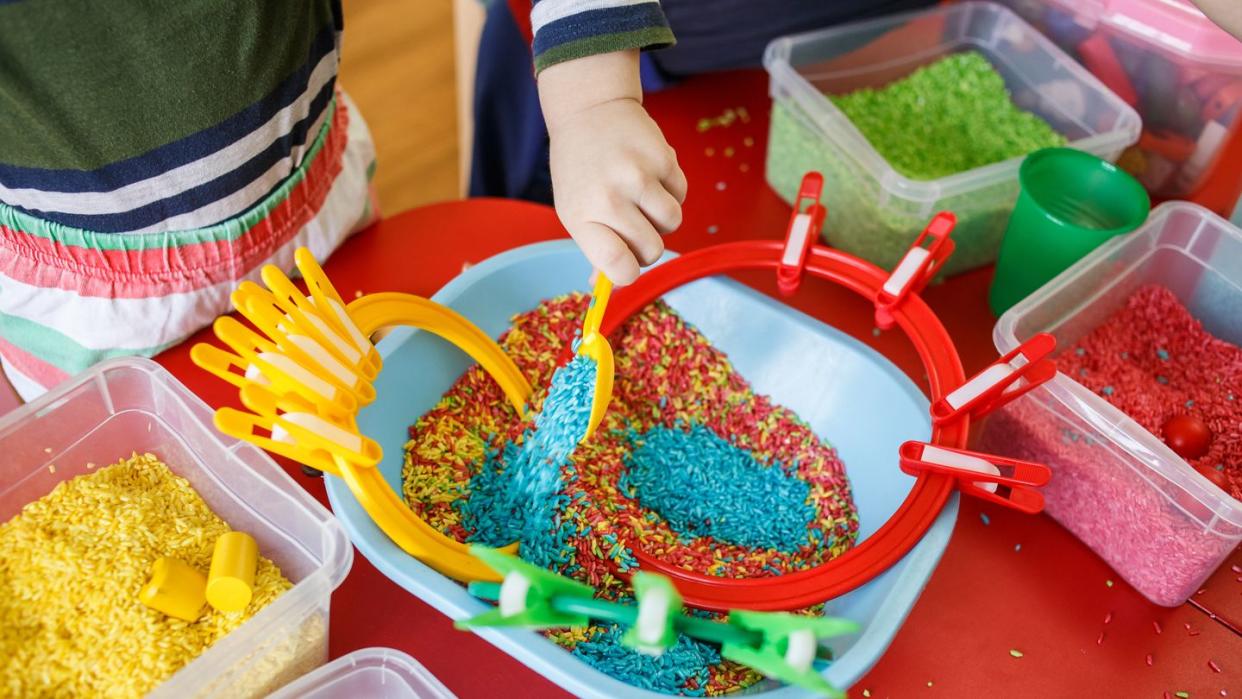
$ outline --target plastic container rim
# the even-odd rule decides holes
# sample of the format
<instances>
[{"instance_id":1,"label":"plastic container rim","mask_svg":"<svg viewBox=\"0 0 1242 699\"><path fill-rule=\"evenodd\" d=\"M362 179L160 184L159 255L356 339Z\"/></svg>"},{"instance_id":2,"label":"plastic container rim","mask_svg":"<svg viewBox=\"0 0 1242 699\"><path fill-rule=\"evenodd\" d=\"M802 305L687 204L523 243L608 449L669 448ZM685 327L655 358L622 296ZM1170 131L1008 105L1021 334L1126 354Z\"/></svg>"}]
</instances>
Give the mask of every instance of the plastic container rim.
<instances>
[{"instance_id":1,"label":"plastic container rim","mask_svg":"<svg viewBox=\"0 0 1242 699\"><path fill-rule=\"evenodd\" d=\"M1215 516L1235 527L1242 527L1242 502L1235 500L1199 473L1158 438L1117 408L1059 372L1039 391L1046 391L1060 404L1077 413L1093 427L1098 429L1117 446L1119 436L1139 444L1143 451L1125 451L1133 459L1125 461L1139 476L1151 484L1154 476L1171 483L1210 509ZM1192 241L1207 222L1217 223L1229 235L1242 242L1242 235L1226 221L1203 207L1185 202L1169 202L1156 207L1142 228L1130 235L1116 237L1102 245L1003 314L993 328L993 342L1002 355L1020 345L1016 332L1018 318L1030 312L1056 290L1082 277L1091 275L1097 263L1161 227L1172 214L1180 211L1192 213L1202 219ZM1182 247L1153 246L1116 278L1118 279L1147 260L1159 249L1173 250L1202 264L1201 260ZM1118 282L1114 279L1092 294L1091 299L1096 298ZM1184 508L1161 489L1161 494L1185 513ZM1085 414L1073 409L1075 404L1085 407L1089 412ZM1140 462L1150 473L1141 472L1132 460ZM1186 512L1193 520L1201 519ZM1089 299L1078 302L1080 307ZM1203 522L1210 529L1211 522Z\"/></svg>"},{"instance_id":2,"label":"plastic container rim","mask_svg":"<svg viewBox=\"0 0 1242 699\"><path fill-rule=\"evenodd\" d=\"M1116 127L1109 131L1094 134L1065 144L1069 148L1091 152L1122 148L1137 142L1142 125L1138 113L1048 38L1007 7L984 0L971 0L949 6L906 12L778 38L769 43L764 52L763 63L770 76L770 94L775 101L786 101L776 94L778 84L790 93L794 106L789 112L823 139L842 145L846 156L858 164L891 195L914 201L932 202L974 190L991 183L1015 177L1025 155L932 180L915 180L902 175L883 158L838 107L810 84L788 61L794 42L829 40L867 30L921 18L977 11L994 11L1023 28L1040 48L1060 59L1073 79L1093 89L1120 114ZM976 46L975 42L960 39L940 42L944 46ZM996 62L985 54L990 63Z\"/></svg>"},{"instance_id":3,"label":"plastic container rim","mask_svg":"<svg viewBox=\"0 0 1242 699\"><path fill-rule=\"evenodd\" d=\"M290 699L322 687L325 680L340 679L355 671L374 668L396 674L417 695L426 697L428 692L437 697L451 699L455 696L426 667L406 653L392 648L382 647L369 647L354 651L339 657L292 681L271 695L271 699ZM414 687L410 680L421 682L423 686Z\"/></svg>"}]
</instances>

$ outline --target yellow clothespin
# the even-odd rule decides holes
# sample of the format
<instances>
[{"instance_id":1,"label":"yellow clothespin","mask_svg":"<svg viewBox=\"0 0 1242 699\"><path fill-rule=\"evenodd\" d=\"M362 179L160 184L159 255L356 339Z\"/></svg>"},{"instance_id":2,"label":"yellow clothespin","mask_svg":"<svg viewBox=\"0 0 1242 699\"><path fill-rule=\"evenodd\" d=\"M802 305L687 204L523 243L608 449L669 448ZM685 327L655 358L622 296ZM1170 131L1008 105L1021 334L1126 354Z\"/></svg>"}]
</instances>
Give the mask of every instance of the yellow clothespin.
<instances>
[{"instance_id":1,"label":"yellow clothespin","mask_svg":"<svg viewBox=\"0 0 1242 699\"><path fill-rule=\"evenodd\" d=\"M294 259L308 287L308 298L277 267L267 266L260 273L267 288L244 281L231 297L237 309L259 332L228 316L214 323L215 333L233 352L202 343L190 352L194 363L239 388L244 411L225 407L216 413L215 424L223 432L342 479L377 525L401 548L442 573L460 581L497 580L495 572L470 555L467 546L448 537L418 517L391 488L376 466L383 456L380 446L357 430L357 411L376 397L372 383L383 364L369 336L382 326L410 325L439 335L472 356L499 384L516 411L522 413L533 390L512 361L494 340L455 311L429 300L408 294L374 294L345 305L307 249L298 249ZM503 549L513 553L516 543Z\"/></svg>"}]
</instances>

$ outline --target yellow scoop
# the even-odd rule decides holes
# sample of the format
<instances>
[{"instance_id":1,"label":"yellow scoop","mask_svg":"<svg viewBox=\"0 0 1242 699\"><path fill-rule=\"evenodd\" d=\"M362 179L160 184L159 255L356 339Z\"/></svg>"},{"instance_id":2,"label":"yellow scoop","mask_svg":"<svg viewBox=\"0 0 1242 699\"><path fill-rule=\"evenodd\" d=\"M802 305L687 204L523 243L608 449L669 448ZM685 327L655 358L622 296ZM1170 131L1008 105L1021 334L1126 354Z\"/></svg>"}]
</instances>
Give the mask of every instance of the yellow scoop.
<instances>
[{"instance_id":1,"label":"yellow scoop","mask_svg":"<svg viewBox=\"0 0 1242 699\"><path fill-rule=\"evenodd\" d=\"M220 431L344 480L371 518L398 546L441 573L464 582L500 579L495 572L470 554L468 548L420 519L390 487L376 466L383 456L380 445L358 432L357 411L375 399L374 381L383 363L369 337L382 327L405 324L436 334L466 352L496 380L515 409L523 414L532 389L509 356L497 343L461 315L433 301L408 294L386 293L363 296L346 305L309 252L304 248L296 251L295 261L310 293L305 296L278 268L268 265L260 273L267 288L244 281L232 296L235 306L257 331L228 316L217 320L215 334L231 351L203 343L192 348L191 357L197 365L238 387L245 411L225 407L216 413L215 424ZM600 337L607 358L599 359L601 377L607 361L607 395L611 395L612 355ZM597 332L604 305L600 304L593 326ZM503 550L516 551L516 543Z\"/></svg>"},{"instance_id":2,"label":"yellow scoop","mask_svg":"<svg viewBox=\"0 0 1242 699\"><path fill-rule=\"evenodd\" d=\"M591 437L602 420L611 399L614 380L614 363L612 351L609 343L599 330L612 290L612 283L603 273L599 272L593 293L591 303L585 316L581 341L576 354L588 357L595 361L597 367L590 419L583 441Z\"/></svg>"}]
</instances>

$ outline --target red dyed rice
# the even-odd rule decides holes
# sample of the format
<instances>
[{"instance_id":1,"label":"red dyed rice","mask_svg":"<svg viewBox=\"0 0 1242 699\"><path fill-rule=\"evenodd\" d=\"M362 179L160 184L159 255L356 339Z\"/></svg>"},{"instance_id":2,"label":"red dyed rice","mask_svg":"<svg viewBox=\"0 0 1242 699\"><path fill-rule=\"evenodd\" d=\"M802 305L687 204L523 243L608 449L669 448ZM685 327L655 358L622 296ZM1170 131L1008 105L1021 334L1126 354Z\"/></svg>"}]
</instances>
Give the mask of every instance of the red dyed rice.
<instances>
[{"instance_id":1,"label":"red dyed rice","mask_svg":"<svg viewBox=\"0 0 1242 699\"><path fill-rule=\"evenodd\" d=\"M992 415L980 444L985 449L1051 465L1055 476L1044 491L1047 511L1092 548L1150 600L1172 607L1188 598L1236 544L1241 532L1218 520L1213 531L1205 531L1203 522L1212 519L1204 506L1185 494L1165 495L1158 477L1120 466L1114 449L1092 437L1096 429L1061 407L1051 412L1034 399L1023 399ZM1220 463L1234 498L1242 494L1242 350L1207 333L1170 290L1155 285L1138 289L1117 312L1057 358L1059 370L1117 407L1158 437L1169 417L1190 413L1203 420L1215 435L1208 452L1192 465L1213 468Z\"/></svg>"}]
</instances>

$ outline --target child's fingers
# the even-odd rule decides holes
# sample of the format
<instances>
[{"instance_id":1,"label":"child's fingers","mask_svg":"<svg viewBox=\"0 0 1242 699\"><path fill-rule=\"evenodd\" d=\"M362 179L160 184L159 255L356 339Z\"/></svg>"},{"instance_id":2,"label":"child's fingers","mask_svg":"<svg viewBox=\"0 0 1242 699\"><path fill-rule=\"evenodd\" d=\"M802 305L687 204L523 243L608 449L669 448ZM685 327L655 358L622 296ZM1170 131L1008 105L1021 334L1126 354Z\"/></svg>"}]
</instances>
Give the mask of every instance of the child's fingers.
<instances>
[{"instance_id":1,"label":"child's fingers","mask_svg":"<svg viewBox=\"0 0 1242 699\"><path fill-rule=\"evenodd\" d=\"M633 282L637 278L640 269L638 261L628 245L612 228L596 222L586 221L570 227L569 232L594 268L608 276L615 285L623 286Z\"/></svg>"},{"instance_id":2,"label":"child's fingers","mask_svg":"<svg viewBox=\"0 0 1242 699\"><path fill-rule=\"evenodd\" d=\"M675 197L661 185L654 182L649 185L640 198L638 204L640 210L653 226L662 234L672 233L681 225L682 217L681 205Z\"/></svg>"},{"instance_id":3,"label":"child's fingers","mask_svg":"<svg viewBox=\"0 0 1242 699\"><path fill-rule=\"evenodd\" d=\"M666 175L661 178L661 182L665 188L675 199L679 204L684 203L686 198L688 189L688 181L683 171L674 159L672 166Z\"/></svg>"},{"instance_id":4,"label":"child's fingers","mask_svg":"<svg viewBox=\"0 0 1242 699\"><path fill-rule=\"evenodd\" d=\"M614 211L609 224L622 238L642 266L647 266L655 263L664 252L663 239L644 213L636 204L631 203Z\"/></svg>"}]
</instances>

